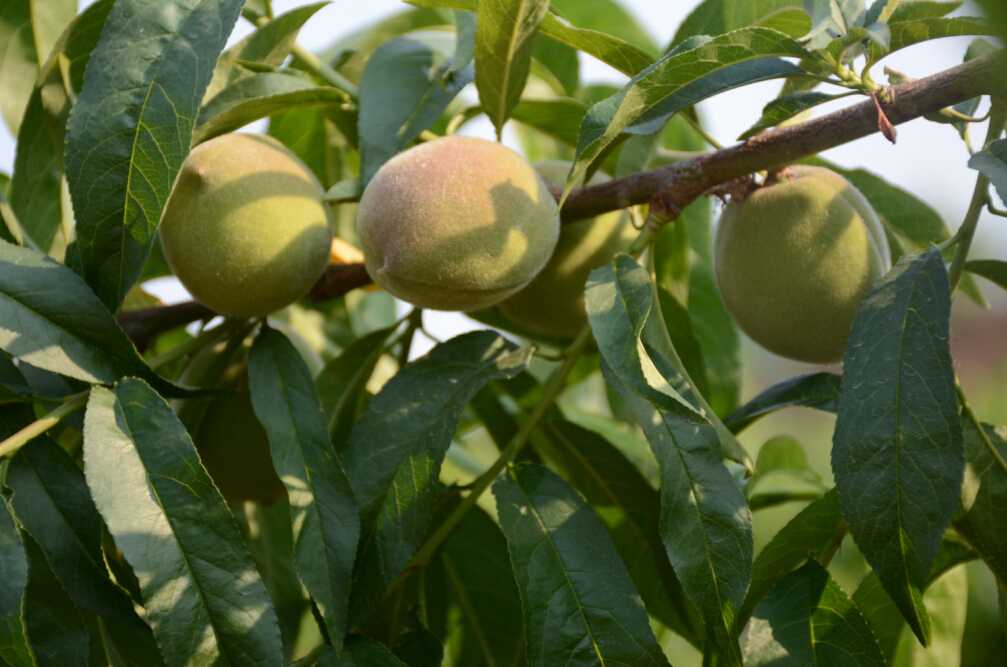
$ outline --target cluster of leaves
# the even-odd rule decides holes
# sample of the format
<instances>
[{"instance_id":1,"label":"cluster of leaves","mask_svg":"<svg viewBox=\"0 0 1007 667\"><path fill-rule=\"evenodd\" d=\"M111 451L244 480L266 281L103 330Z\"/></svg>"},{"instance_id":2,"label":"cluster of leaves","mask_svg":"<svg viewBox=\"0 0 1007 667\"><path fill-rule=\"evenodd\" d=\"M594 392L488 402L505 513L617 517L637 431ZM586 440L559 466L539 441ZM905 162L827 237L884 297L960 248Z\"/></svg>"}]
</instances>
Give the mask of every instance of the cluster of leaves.
<instances>
[{"instance_id":1,"label":"cluster of leaves","mask_svg":"<svg viewBox=\"0 0 1007 667\"><path fill-rule=\"evenodd\" d=\"M625 254L593 273L586 292L590 324L553 367L491 330L465 334L406 364L421 313L396 321L389 295L355 293L327 304L293 307L286 317L309 323L328 362L315 379L279 324L227 322L196 335L170 331L141 357L113 315L150 302L136 283L169 273L157 249L156 224L189 146L269 117L269 132L299 154L329 190L340 237L353 241L354 201L381 164L416 141L443 135L484 113L498 130L513 120L529 157L573 159L568 187L587 171L633 174L706 147L694 104L747 83L785 77L784 95L768 107L754 129L769 128L829 98L810 89L823 81L871 94L870 67L890 52L930 38L992 32L981 19L943 18L956 2L821 0L802 10L795 1L705 0L662 51L614 0L426 0L315 55L296 46L297 32L323 4L274 16L267 0L98 0L77 17L75 0L8 0L0 11L2 112L18 139L15 167L0 199L0 417L3 493L0 514L0 658L9 665L280 665L301 657L303 665L669 664L653 628L674 633L720 664L891 664L906 623L925 646L935 636L923 594L946 570L981 557L1003 587L1007 581L1005 432L977 422L958 392L948 342L952 287L938 243L952 236L936 211L863 169L843 172L871 201L889 232L895 267L868 297L854 324L843 377L824 372L790 379L739 407L740 340L716 290L711 265L709 204L701 199L655 237L647 266ZM221 395L176 384L192 353L223 339L234 349L254 330L248 367L255 418L264 426L288 499L269 507L227 505L206 472L172 398L194 405ZM836 412L833 490L810 468L800 443L786 437L769 441L753 464L734 435L765 414L791 405ZM848 531L874 570L850 597L825 567ZM752 511L798 501L811 501L753 560ZM611 420L554 403L559 393L588 386L599 369L606 380ZM622 88L580 85L578 52L588 53L631 78ZM1007 147L991 142L968 163L1006 194ZM965 267L1007 286L1006 263L986 260ZM489 434L490 464L459 443L476 431ZM222 50L240 15L257 27L247 38ZM457 95L474 81L479 104L465 107ZM968 277L961 285L975 300L983 298ZM849 69L859 55L868 63L858 76ZM473 481L445 487L442 474ZM496 312L474 316L506 327Z\"/></svg>"}]
</instances>

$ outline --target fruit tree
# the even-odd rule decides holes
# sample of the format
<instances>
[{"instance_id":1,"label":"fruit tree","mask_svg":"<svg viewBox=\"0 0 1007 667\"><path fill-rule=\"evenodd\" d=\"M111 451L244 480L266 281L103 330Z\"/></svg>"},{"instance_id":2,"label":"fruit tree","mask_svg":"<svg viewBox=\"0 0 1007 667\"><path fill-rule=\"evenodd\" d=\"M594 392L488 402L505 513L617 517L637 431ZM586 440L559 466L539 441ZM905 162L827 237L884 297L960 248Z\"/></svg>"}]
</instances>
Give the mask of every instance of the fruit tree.
<instances>
[{"instance_id":1,"label":"fruit tree","mask_svg":"<svg viewBox=\"0 0 1007 667\"><path fill-rule=\"evenodd\" d=\"M990 252L1007 199L1007 3L990 0L697 0L663 45L617 0L407 0L399 12L317 50L306 49L302 27L351 16L353 3L274 5L271 0L94 0L0 0L0 112L16 143L12 172L0 178L0 663L14 667L659 666L999 666L1007 649L1007 449L1002 319L1007 259ZM847 169L820 155L870 136L910 149L918 126L937 127L956 150L927 153L921 170L969 180L954 220L876 173L872 150ZM900 73L888 56L945 37L963 38L964 61ZM764 109L737 103L722 112L749 128L726 146L709 110L730 91L758 84L774 86ZM465 313L470 331L441 341L431 333L443 310ZM168 306L153 295L168 280L192 297ZM585 63L604 64L614 85L588 80Z\"/></svg>"}]
</instances>

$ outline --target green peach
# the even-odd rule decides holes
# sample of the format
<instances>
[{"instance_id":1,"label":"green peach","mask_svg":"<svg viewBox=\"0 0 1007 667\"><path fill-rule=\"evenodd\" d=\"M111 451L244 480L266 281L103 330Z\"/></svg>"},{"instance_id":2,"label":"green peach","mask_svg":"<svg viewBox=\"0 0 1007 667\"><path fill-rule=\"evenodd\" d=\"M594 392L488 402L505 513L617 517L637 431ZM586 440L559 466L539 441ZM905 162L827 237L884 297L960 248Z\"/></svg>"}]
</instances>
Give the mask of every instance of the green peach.
<instances>
[{"instance_id":1,"label":"green peach","mask_svg":"<svg viewBox=\"0 0 1007 667\"><path fill-rule=\"evenodd\" d=\"M500 144L472 137L452 136L421 144L392 158L380 168L365 189L358 210L358 232L368 274L379 285L398 298L424 308L452 311L474 310L493 305L522 288L546 265L560 235L557 205L541 178L524 158Z\"/></svg>"},{"instance_id":2,"label":"green peach","mask_svg":"<svg viewBox=\"0 0 1007 667\"><path fill-rule=\"evenodd\" d=\"M260 317L291 304L307 292L327 266L332 235L331 217L321 186L309 169L291 152L271 137L246 134L227 134L208 141L193 149L183 164L160 221L160 237L167 262L184 287L199 301L219 313L244 317Z\"/></svg>"},{"instance_id":3,"label":"green peach","mask_svg":"<svg viewBox=\"0 0 1007 667\"><path fill-rule=\"evenodd\" d=\"M760 346L779 355L804 362L826 364L841 362L855 314L866 293L890 268L888 243L879 219L862 194L837 173L820 167L792 166L793 178L751 191L742 201L732 201L722 212L714 237L714 265L717 282L726 307L739 327Z\"/></svg>"},{"instance_id":4,"label":"green peach","mask_svg":"<svg viewBox=\"0 0 1007 667\"><path fill-rule=\"evenodd\" d=\"M499 304L500 311L514 323L532 332L559 337L573 337L588 323L583 293L589 273L612 259L613 255L628 249L638 234L625 211L614 211L597 217L562 226L558 243L550 260L538 275L525 287ZM551 161L534 164L535 169L547 180L560 184L565 183L571 162ZM610 180L606 175L598 171L589 183L593 185Z\"/></svg>"}]
</instances>

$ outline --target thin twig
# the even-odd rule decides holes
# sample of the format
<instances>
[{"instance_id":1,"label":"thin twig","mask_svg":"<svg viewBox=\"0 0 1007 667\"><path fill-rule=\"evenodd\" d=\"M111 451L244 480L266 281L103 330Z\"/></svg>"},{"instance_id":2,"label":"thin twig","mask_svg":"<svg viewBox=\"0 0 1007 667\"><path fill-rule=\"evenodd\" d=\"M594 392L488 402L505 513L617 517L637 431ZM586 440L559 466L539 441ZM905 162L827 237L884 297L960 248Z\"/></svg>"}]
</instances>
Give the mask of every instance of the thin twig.
<instances>
[{"instance_id":1,"label":"thin twig","mask_svg":"<svg viewBox=\"0 0 1007 667\"><path fill-rule=\"evenodd\" d=\"M84 407L89 397L90 389L70 397L61 405L53 410L43 417L23 428L0 443L0 457L9 456L33 439L44 433L57 424L64 418Z\"/></svg>"}]
</instances>

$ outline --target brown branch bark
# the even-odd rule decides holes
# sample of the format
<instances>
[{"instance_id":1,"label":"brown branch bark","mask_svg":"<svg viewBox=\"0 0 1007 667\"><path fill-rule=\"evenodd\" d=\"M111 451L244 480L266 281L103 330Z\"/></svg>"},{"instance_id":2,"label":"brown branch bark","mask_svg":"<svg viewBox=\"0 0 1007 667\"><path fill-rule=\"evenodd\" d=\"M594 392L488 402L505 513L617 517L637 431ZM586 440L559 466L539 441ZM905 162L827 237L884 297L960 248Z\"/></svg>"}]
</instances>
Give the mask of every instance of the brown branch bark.
<instances>
[{"instance_id":1,"label":"brown branch bark","mask_svg":"<svg viewBox=\"0 0 1007 667\"><path fill-rule=\"evenodd\" d=\"M630 206L648 203L657 198L669 208L682 209L712 188L758 171L778 169L825 150L862 138L879 131L877 111L874 100L869 99L828 115L789 127L768 130L743 143L679 162L571 192L561 212L562 223L566 224ZM981 95L1007 97L1007 51L1002 50L921 79L887 88L878 98L884 113L894 126ZM157 335L173 328L214 315L195 301L173 306L120 313L119 322L141 350ZM309 296L317 301L334 299L371 282L362 264L330 265ZM557 200L563 188L550 188Z\"/></svg>"}]
</instances>

